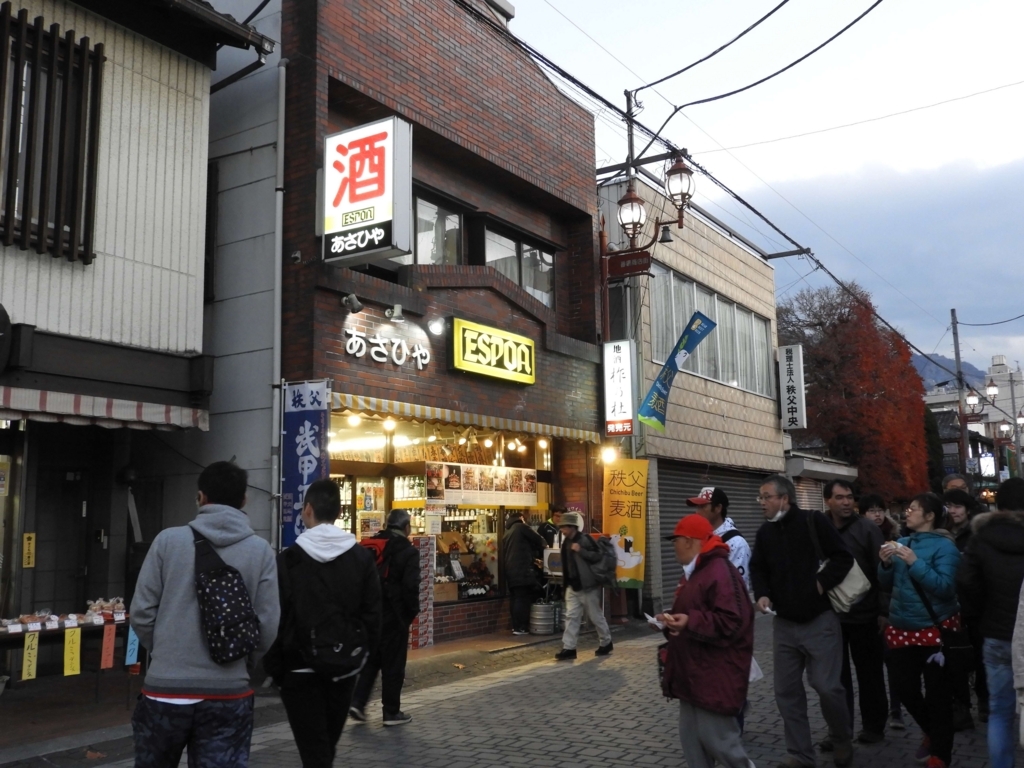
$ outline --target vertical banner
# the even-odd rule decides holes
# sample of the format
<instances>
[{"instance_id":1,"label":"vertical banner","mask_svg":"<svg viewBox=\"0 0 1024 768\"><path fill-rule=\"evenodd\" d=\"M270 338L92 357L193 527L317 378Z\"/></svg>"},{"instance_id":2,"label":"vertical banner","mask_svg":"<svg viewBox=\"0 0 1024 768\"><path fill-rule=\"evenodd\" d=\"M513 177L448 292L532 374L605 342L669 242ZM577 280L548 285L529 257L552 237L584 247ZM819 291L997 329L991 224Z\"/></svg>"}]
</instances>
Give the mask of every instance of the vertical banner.
<instances>
[{"instance_id":1,"label":"vertical banner","mask_svg":"<svg viewBox=\"0 0 1024 768\"><path fill-rule=\"evenodd\" d=\"M126 643L125 666L135 665L138 661L139 639L133 628L129 626L128 635Z\"/></svg>"},{"instance_id":2,"label":"vertical banner","mask_svg":"<svg viewBox=\"0 0 1024 768\"><path fill-rule=\"evenodd\" d=\"M327 450L331 399L330 383L326 380L285 384L281 453L282 532L281 548L292 545L304 529L301 519L305 492L314 481L329 478L329 455Z\"/></svg>"},{"instance_id":3,"label":"vertical banner","mask_svg":"<svg viewBox=\"0 0 1024 768\"><path fill-rule=\"evenodd\" d=\"M670 390L676 375L703 339L716 327L716 323L699 312L694 312L687 325L641 405L638 416L639 421L661 432L666 430L666 413Z\"/></svg>"},{"instance_id":4,"label":"vertical banner","mask_svg":"<svg viewBox=\"0 0 1024 768\"><path fill-rule=\"evenodd\" d=\"M101 658L100 669L112 669L114 666L114 651L115 647L116 625L107 623L104 628L101 651Z\"/></svg>"},{"instance_id":5,"label":"vertical banner","mask_svg":"<svg viewBox=\"0 0 1024 768\"><path fill-rule=\"evenodd\" d=\"M35 567L36 537L36 533L23 533L23 552L22 567L26 569Z\"/></svg>"},{"instance_id":6,"label":"vertical banner","mask_svg":"<svg viewBox=\"0 0 1024 768\"><path fill-rule=\"evenodd\" d=\"M9 495L11 468L11 462L8 456L0 456L0 497L5 497Z\"/></svg>"},{"instance_id":7,"label":"vertical banner","mask_svg":"<svg viewBox=\"0 0 1024 768\"><path fill-rule=\"evenodd\" d=\"M82 631L80 627L65 630L64 661L64 676L76 675L80 674L81 636Z\"/></svg>"},{"instance_id":8,"label":"vertical banner","mask_svg":"<svg viewBox=\"0 0 1024 768\"><path fill-rule=\"evenodd\" d=\"M410 626L408 647L413 649L431 647L434 643L434 583L436 568L436 538L431 535L417 535L409 538L418 551L420 571L419 588L419 604L420 610Z\"/></svg>"},{"instance_id":9,"label":"vertical banner","mask_svg":"<svg viewBox=\"0 0 1024 768\"><path fill-rule=\"evenodd\" d=\"M38 657L38 650L39 632L28 632L24 638L24 649L22 667L22 681L36 679L36 673Z\"/></svg>"},{"instance_id":10,"label":"vertical banner","mask_svg":"<svg viewBox=\"0 0 1024 768\"><path fill-rule=\"evenodd\" d=\"M603 346L603 368L606 432L608 436L624 436L634 434L635 388L635 342L631 340L605 342Z\"/></svg>"},{"instance_id":11,"label":"vertical banner","mask_svg":"<svg viewBox=\"0 0 1024 768\"><path fill-rule=\"evenodd\" d=\"M802 345L790 345L779 348L781 367L780 375L781 381L780 394L782 417L782 425L784 430L795 429L804 429L807 425L807 414L805 397L804 367L803 362Z\"/></svg>"},{"instance_id":12,"label":"vertical banner","mask_svg":"<svg viewBox=\"0 0 1024 768\"><path fill-rule=\"evenodd\" d=\"M616 574L618 586L624 588L639 588L643 586L646 540L648 460L643 459L618 459L613 463L604 467L603 517L603 532L609 536L615 548L618 562Z\"/></svg>"}]
</instances>

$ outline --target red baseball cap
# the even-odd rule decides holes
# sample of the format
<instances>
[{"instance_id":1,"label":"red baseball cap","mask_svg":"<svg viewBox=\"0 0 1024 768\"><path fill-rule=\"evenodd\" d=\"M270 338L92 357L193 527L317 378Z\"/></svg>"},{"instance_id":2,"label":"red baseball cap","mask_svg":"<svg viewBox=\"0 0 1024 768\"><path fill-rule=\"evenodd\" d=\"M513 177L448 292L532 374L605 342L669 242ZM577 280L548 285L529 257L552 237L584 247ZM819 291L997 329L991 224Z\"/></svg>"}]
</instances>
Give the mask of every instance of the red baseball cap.
<instances>
[{"instance_id":1,"label":"red baseball cap","mask_svg":"<svg viewBox=\"0 0 1024 768\"><path fill-rule=\"evenodd\" d=\"M680 537L684 537L696 539L703 541L710 539L713 535L713 529L709 521L705 518L696 514L691 514L680 519L676 526L672 535L664 538L670 540Z\"/></svg>"}]
</instances>

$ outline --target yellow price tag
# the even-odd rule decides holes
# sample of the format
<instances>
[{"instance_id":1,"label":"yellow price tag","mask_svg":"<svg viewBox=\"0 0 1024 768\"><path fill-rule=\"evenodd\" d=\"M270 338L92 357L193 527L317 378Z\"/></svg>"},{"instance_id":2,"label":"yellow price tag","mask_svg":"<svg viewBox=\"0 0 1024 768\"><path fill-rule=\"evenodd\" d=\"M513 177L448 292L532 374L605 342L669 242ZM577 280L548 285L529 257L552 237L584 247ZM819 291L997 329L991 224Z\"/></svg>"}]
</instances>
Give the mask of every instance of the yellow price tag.
<instances>
[{"instance_id":1,"label":"yellow price tag","mask_svg":"<svg viewBox=\"0 0 1024 768\"><path fill-rule=\"evenodd\" d=\"M38 632L28 632L24 638L24 649L22 669L22 681L36 679L36 674L38 655L38 644L39 636Z\"/></svg>"},{"instance_id":2,"label":"yellow price tag","mask_svg":"<svg viewBox=\"0 0 1024 768\"><path fill-rule=\"evenodd\" d=\"M36 544L36 533L23 533L23 568L34 568L35 564Z\"/></svg>"},{"instance_id":3,"label":"yellow price tag","mask_svg":"<svg viewBox=\"0 0 1024 768\"><path fill-rule=\"evenodd\" d=\"M64 660L64 675L67 676L80 674L81 636L81 628L67 629L65 635Z\"/></svg>"}]
</instances>

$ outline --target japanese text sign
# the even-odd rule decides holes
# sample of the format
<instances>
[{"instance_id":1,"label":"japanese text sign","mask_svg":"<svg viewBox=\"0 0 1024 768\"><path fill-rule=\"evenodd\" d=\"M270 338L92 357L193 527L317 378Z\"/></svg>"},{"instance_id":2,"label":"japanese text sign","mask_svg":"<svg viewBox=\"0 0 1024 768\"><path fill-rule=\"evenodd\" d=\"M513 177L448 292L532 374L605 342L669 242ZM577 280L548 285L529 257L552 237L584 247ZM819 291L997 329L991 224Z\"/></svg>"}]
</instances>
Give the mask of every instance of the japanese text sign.
<instances>
[{"instance_id":1,"label":"japanese text sign","mask_svg":"<svg viewBox=\"0 0 1024 768\"><path fill-rule=\"evenodd\" d=\"M503 330L459 319L454 317L451 322L450 363L452 368L530 385L536 382L536 363L535 344L532 339Z\"/></svg>"},{"instance_id":2,"label":"japanese text sign","mask_svg":"<svg viewBox=\"0 0 1024 768\"><path fill-rule=\"evenodd\" d=\"M805 396L804 373L802 345L790 345L779 348L780 370L780 394L782 418L782 425L784 430L807 428L807 414Z\"/></svg>"},{"instance_id":3,"label":"japanese text sign","mask_svg":"<svg viewBox=\"0 0 1024 768\"><path fill-rule=\"evenodd\" d=\"M23 534L23 553L22 568L35 568L36 538L36 533L27 532Z\"/></svg>"},{"instance_id":4,"label":"japanese text sign","mask_svg":"<svg viewBox=\"0 0 1024 768\"><path fill-rule=\"evenodd\" d=\"M346 354L361 358L367 356L378 365L391 363L400 368L409 363L410 369L414 364L417 371L422 371L431 361L430 345L408 341L403 338L381 336L379 330L368 336L366 331L353 327L345 328L346 337L345 350Z\"/></svg>"},{"instance_id":5,"label":"japanese text sign","mask_svg":"<svg viewBox=\"0 0 1024 768\"><path fill-rule=\"evenodd\" d=\"M129 626L128 637L126 642L125 665L130 666L138 662L139 639L133 628Z\"/></svg>"},{"instance_id":6,"label":"japanese text sign","mask_svg":"<svg viewBox=\"0 0 1024 768\"><path fill-rule=\"evenodd\" d=\"M641 405L638 416L639 421L661 432L666 430L666 414L670 391L675 376L693 353L699 344L716 327L716 323L699 312L694 312L680 337Z\"/></svg>"},{"instance_id":7,"label":"japanese text sign","mask_svg":"<svg viewBox=\"0 0 1024 768\"><path fill-rule=\"evenodd\" d=\"M116 631L116 626L113 624L105 624L103 634L101 649L100 669L112 669L114 666L114 658Z\"/></svg>"},{"instance_id":8,"label":"japanese text sign","mask_svg":"<svg viewBox=\"0 0 1024 768\"><path fill-rule=\"evenodd\" d=\"M67 629L64 634L64 676L76 675L80 674L81 640L81 628L76 627L72 629Z\"/></svg>"},{"instance_id":9,"label":"japanese text sign","mask_svg":"<svg viewBox=\"0 0 1024 768\"><path fill-rule=\"evenodd\" d=\"M324 259L341 264L365 263L370 256L377 259L410 253L412 249L412 125L398 118L394 117L326 136L324 144L323 243Z\"/></svg>"},{"instance_id":10,"label":"japanese text sign","mask_svg":"<svg viewBox=\"0 0 1024 768\"><path fill-rule=\"evenodd\" d=\"M24 639L24 643L22 667L22 681L27 680L36 679L38 656L38 652L39 632L30 632L25 635Z\"/></svg>"},{"instance_id":11,"label":"japanese text sign","mask_svg":"<svg viewBox=\"0 0 1024 768\"><path fill-rule=\"evenodd\" d=\"M328 436L331 400L331 390L327 380L287 384L283 387L284 406L281 451L282 534L281 547L291 546L304 529L301 516L306 491L314 481L329 478Z\"/></svg>"},{"instance_id":12,"label":"japanese text sign","mask_svg":"<svg viewBox=\"0 0 1024 768\"><path fill-rule=\"evenodd\" d=\"M619 459L604 466L603 503L603 532L611 538L617 558L616 578L619 588L639 588L643 586L646 540L648 460L639 459Z\"/></svg>"},{"instance_id":13,"label":"japanese text sign","mask_svg":"<svg viewBox=\"0 0 1024 768\"><path fill-rule=\"evenodd\" d=\"M633 435L634 430L635 392L635 343L631 340L605 342L603 346L603 369L606 433L609 436Z\"/></svg>"},{"instance_id":14,"label":"japanese text sign","mask_svg":"<svg viewBox=\"0 0 1024 768\"><path fill-rule=\"evenodd\" d=\"M609 278L613 279L645 274L651 269L652 258L649 251L622 254L613 254L608 257L607 272Z\"/></svg>"},{"instance_id":15,"label":"japanese text sign","mask_svg":"<svg viewBox=\"0 0 1024 768\"><path fill-rule=\"evenodd\" d=\"M0 497L5 497L9 495L11 468L11 464L10 459L6 456L0 456Z\"/></svg>"}]
</instances>

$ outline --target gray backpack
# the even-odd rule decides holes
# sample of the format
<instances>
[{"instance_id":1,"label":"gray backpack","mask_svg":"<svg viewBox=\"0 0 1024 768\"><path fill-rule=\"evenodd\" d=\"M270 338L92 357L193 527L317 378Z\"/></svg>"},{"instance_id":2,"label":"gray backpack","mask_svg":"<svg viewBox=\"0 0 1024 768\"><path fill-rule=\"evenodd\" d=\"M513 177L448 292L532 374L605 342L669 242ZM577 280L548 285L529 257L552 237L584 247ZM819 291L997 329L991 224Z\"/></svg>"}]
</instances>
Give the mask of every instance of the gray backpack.
<instances>
[{"instance_id":1,"label":"gray backpack","mask_svg":"<svg viewBox=\"0 0 1024 768\"><path fill-rule=\"evenodd\" d=\"M615 588L617 584L616 576L617 558L614 546L609 537L602 536L594 540L602 556L601 560L590 564L591 570L597 581L599 586L610 588Z\"/></svg>"}]
</instances>

